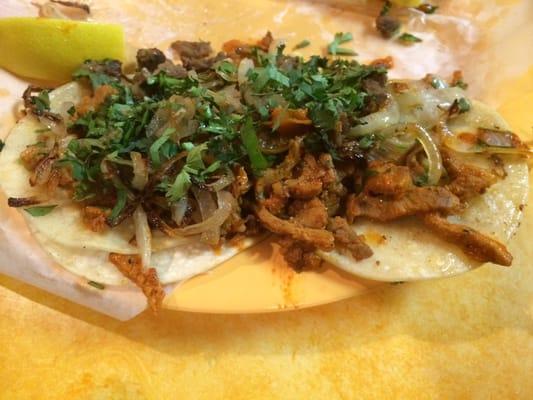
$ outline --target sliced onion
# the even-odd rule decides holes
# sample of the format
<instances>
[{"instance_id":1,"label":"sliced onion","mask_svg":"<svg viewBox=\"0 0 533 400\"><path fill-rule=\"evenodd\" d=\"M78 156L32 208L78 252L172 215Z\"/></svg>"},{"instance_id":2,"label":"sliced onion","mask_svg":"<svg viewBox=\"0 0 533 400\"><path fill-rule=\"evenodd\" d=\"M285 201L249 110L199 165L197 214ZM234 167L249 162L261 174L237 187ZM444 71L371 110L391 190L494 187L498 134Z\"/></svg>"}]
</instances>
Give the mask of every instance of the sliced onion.
<instances>
[{"instance_id":1,"label":"sliced onion","mask_svg":"<svg viewBox=\"0 0 533 400\"><path fill-rule=\"evenodd\" d=\"M225 188L234 182L234 176L232 172L228 170L228 174L222 176L214 182L206 185L211 191L216 192L217 192Z\"/></svg>"},{"instance_id":2,"label":"sliced onion","mask_svg":"<svg viewBox=\"0 0 533 400\"><path fill-rule=\"evenodd\" d=\"M238 82L239 86L247 83L248 79L247 77L248 71L254 68L254 61L248 58L243 58L240 62L238 68Z\"/></svg>"},{"instance_id":3,"label":"sliced onion","mask_svg":"<svg viewBox=\"0 0 533 400\"><path fill-rule=\"evenodd\" d=\"M133 173L134 175L132 181L132 185L135 189L139 190L143 190L146 185L148 181L148 170L146 161L139 152L131 152L130 155L133 165Z\"/></svg>"},{"instance_id":4,"label":"sliced onion","mask_svg":"<svg viewBox=\"0 0 533 400\"><path fill-rule=\"evenodd\" d=\"M186 197L182 197L181 199L171 205L171 208L172 218L177 225L179 226L182 224L183 220L188 208L188 198Z\"/></svg>"},{"instance_id":5,"label":"sliced onion","mask_svg":"<svg viewBox=\"0 0 533 400\"><path fill-rule=\"evenodd\" d=\"M400 118L399 108L397 103L392 96L388 95L385 106L381 110L358 119L363 124L352 127L347 136L355 137L364 136L369 134L378 132L389 126L397 124Z\"/></svg>"},{"instance_id":6,"label":"sliced onion","mask_svg":"<svg viewBox=\"0 0 533 400\"><path fill-rule=\"evenodd\" d=\"M142 264L144 268L148 268L150 265L152 249L151 242L151 231L148 223L147 216L142 207L143 206L138 206L136 210L134 211L133 216L137 246L142 259Z\"/></svg>"},{"instance_id":7,"label":"sliced onion","mask_svg":"<svg viewBox=\"0 0 533 400\"><path fill-rule=\"evenodd\" d=\"M414 134L421 144L426 154L428 161L428 173L427 171L428 180L427 181L428 185L436 185L440 180L443 170L442 158L435 142L427 130L417 124L407 124L406 128Z\"/></svg>"},{"instance_id":8,"label":"sliced onion","mask_svg":"<svg viewBox=\"0 0 533 400\"><path fill-rule=\"evenodd\" d=\"M204 190L200 190L193 187L193 192L196 198L200 212L202 217L202 222L210 218L216 210L217 208L216 204L212 196L211 192ZM220 226L216 226L209 230L204 231L201 235L201 241L205 243L212 244L217 244L219 240L220 236Z\"/></svg>"},{"instance_id":9,"label":"sliced onion","mask_svg":"<svg viewBox=\"0 0 533 400\"><path fill-rule=\"evenodd\" d=\"M192 225L176 230L176 233L186 236L200 234L220 227L227 219L230 215L235 204L235 200L229 192L225 191L221 191L217 193L218 203L218 209L207 219L197 224Z\"/></svg>"},{"instance_id":10,"label":"sliced onion","mask_svg":"<svg viewBox=\"0 0 533 400\"><path fill-rule=\"evenodd\" d=\"M63 121L53 121L47 118L43 117L38 117L39 120L41 124L42 124L56 135L59 137L63 137L67 136L67 132L66 127Z\"/></svg>"},{"instance_id":11,"label":"sliced onion","mask_svg":"<svg viewBox=\"0 0 533 400\"><path fill-rule=\"evenodd\" d=\"M527 147L514 148L512 147L503 147L480 145L476 143L468 143L460 139L456 136L450 136L443 141L444 145L450 149L459 153L472 154L479 154L483 153L488 154L499 154L522 155L529 155L533 154L533 150Z\"/></svg>"}]
</instances>

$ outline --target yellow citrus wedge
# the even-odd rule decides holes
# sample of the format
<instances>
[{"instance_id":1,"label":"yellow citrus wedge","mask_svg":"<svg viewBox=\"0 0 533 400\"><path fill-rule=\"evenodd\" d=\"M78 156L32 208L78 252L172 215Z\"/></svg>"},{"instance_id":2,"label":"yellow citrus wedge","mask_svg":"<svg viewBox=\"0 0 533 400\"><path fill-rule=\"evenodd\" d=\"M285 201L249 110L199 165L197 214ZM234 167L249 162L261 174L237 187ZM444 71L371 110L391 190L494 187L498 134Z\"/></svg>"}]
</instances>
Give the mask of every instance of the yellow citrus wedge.
<instances>
[{"instance_id":1,"label":"yellow citrus wedge","mask_svg":"<svg viewBox=\"0 0 533 400\"><path fill-rule=\"evenodd\" d=\"M44 80L61 82L69 80L72 73L84 60L110 58L123 60L125 55L123 30L121 25L84 22L58 19L32 18L10 18L0 19L0 66L11 72L24 77Z\"/></svg>"}]
</instances>

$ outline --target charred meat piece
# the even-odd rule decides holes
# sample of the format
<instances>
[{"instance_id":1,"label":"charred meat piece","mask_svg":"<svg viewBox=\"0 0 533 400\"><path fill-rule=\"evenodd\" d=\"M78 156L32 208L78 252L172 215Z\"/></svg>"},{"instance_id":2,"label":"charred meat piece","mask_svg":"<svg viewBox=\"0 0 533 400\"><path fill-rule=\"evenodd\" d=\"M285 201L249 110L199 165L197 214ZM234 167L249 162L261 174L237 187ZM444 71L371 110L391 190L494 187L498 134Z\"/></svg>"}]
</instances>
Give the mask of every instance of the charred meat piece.
<instances>
[{"instance_id":1,"label":"charred meat piece","mask_svg":"<svg viewBox=\"0 0 533 400\"><path fill-rule=\"evenodd\" d=\"M452 181L445 187L450 191L460 198L463 202L484 193L487 189L497 181L498 177L490 171L473 165L463 163L449 151L443 149L442 153L443 163Z\"/></svg>"},{"instance_id":2,"label":"charred meat piece","mask_svg":"<svg viewBox=\"0 0 533 400\"><path fill-rule=\"evenodd\" d=\"M390 16L385 15L381 15L376 18L376 27L378 31L379 31L383 38L389 39L397 34L401 26L401 22L397 18Z\"/></svg>"},{"instance_id":3,"label":"charred meat piece","mask_svg":"<svg viewBox=\"0 0 533 400\"><path fill-rule=\"evenodd\" d=\"M281 253L288 264L297 271L301 271L305 269L310 270L319 268L321 264L322 260L316 253L316 248L312 245L308 243L294 240L289 237L283 237L278 242L281 248Z\"/></svg>"},{"instance_id":4,"label":"charred meat piece","mask_svg":"<svg viewBox=\"0 0 533 400\"><path fill-rule=\"evenodd\" d=\"M306 201L296 200L289 207L289 212L296 222L305 227L320 229L325 229L328 219L328 215L327 210L323 203L317 198Z\"/></svg>"},{"instance_id":5,"label":"charred meat piece","mask_svg":"<svg viewBox=\"0 0 533 400\"><path fill-rule=\"evenodd\" d=\"M401 166L397 166L391 163L371 162L368 167L373 174L366 181L364 192L369 195L385 195L397 198L399 197L407 191L413 189L414 185L412 181L410 171L408 167Z\"/></svg>"},{"instance_id":6,"label":"charred meat piece","mask_svg":"<svg viewBox=\"0 0 533 400\"><path fill-rule=\"evenodd\" d=\"M407 216L434 211L449 212L459 208L460 204L459 198L450 191L442 187L431 186L425 187L418 187L413 184L409 169L403 166L398 166L391 163L374 162L368 167L372 174L367 180L361 194L348 196L346 207L346 217L351 224L357 216L367 217L380 221L388 221Z\"/></svg>"},{"instance_id":7,"label":"charred meat piece","mask_svg":"<svg viewBox=\"0 0 533 400\"><path fill-rule=\"evenodd\" d=\"M358 261L372 256L373 252L369 246L365 242L363 237L355 233L350 227L346 219L339 217L330 219L327 228L328 230L333 233L334 239L339 251L348 253Z\"/></svg>"},{"instance_id":8,"label":"charred meat piece","mask_svg":"<svg viewBox=\"0 0 533 400\"><path fill-rule=\"evenodd\" d=\"M139 49L136 56L138 68L144 68L148 69L148 71L152 72L161 64L166 61L166 57L163 52L156 48L150 48L148 49Z\"/></svg>"},{"instance_id":9,"label":"charred meat piece","mask_svg":"<svg viewBox=\"0 0 533 400\"><path fill-rule=\"evenodd\" d=\"M143 269L141 257L138 255L127 255L114 253L110 253L109 257L109 261L115 265L119 271L141 289L144 294L147 298L149 306L155 314L161 309L162 303L165 296L165 293L154 268Z\"/></svg>"},{"instance_id":10,"label":"charred meat piece","mask_svg":"<svg viewBox=\"0 0 533 400\"><path fill-rule=\"evenodd\" d=\"M29 85L23 93L22 98L26 113L32 114L38 117L43 117L48 119L54 122L60 122L62 119L60 115L50 111L50 106L48 98L48 91L41 88L35 86ZM39 93L39 96L33 96L33 93ZM44 97L40 96L44 93Z\"/></svg>"},{"instance_id":11,"label":"charred meat piece","mask_svg":"<svg viewBox=\"0 0 533 400\"><path fill-rule=\"evenodd\" d=\"M465 254L481 262L490 262L504 266L510 266L513 260L512 256L503 244L465 225L451 223L437 213L431 213L424 216L423 221L432 231L440 236L445 240L460 247Z\"/></svg>"},{"instance_id":12,"label":"charred meat piece","mask_svg":"<svg viewBox=\"0 0 533 400\"><path fill-rule=\"evenodd\" d=\"M274 215L261 205L256 209L256 214L261 223L270 231L279 234L288 236L296 240L305 242L311 244L317 248L327 251L333 250L334 246L334 238L331 233L323 229L307 228L298 222L286 220L279 218Z\"/></svg>"},{"instance_id":13,"label":"charred meat piece","mask_svg":"<svg viewBox=\"0 0 533 400\"><path fill-rule=\"evenodd\" d=\"M447 212L451 212L460 208L460 199L443 187L415 187L407 191L398 198L392 198L384 196L370 196L364 193L358 196L354 195L349 195L346 206L346 217L351 224L357 216L367 217L379 221L389 221L407 216L426 213L434 211Z\"/></svg>"},{"instance_id":14,"label":"charred meat piece","mask_svg":"<svg viewBox=\"0 0 533 400\"><path fill-rule=\"evenodd\" d=\"M209 42L199 42L177 41L172 43L171 47L178 53L185 69L193 69L200 72L210 69L216 62L225 58L225 53L219 53L214 57L209 57L213 51Z\"/></svg>"}]
</instances>

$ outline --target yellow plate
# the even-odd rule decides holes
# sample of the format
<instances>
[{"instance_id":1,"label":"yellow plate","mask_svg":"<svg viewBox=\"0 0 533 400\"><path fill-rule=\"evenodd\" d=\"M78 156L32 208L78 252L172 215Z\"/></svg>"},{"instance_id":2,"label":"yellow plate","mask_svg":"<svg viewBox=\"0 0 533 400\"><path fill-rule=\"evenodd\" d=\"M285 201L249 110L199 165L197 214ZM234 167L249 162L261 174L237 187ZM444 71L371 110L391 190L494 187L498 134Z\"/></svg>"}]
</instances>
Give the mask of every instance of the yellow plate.
<instances>
[{"instance_id":1,"label":"yellow plate","mask_svg":"<svg viewBox=\"0 0 533 400\"><path fill-rule=\"evenodd\" d=\"M279 252L279 247L269 239L240 254L206 274L195 277L178 286L171 295L167 296L164 304L165 308L187 311L217 313L248 313L281 311L320 305L348 298L362 293L382 283L358 279L348 275L326 264L321 271L306 271L298 273L287 266Z\"/></svg>"}]
</instances>

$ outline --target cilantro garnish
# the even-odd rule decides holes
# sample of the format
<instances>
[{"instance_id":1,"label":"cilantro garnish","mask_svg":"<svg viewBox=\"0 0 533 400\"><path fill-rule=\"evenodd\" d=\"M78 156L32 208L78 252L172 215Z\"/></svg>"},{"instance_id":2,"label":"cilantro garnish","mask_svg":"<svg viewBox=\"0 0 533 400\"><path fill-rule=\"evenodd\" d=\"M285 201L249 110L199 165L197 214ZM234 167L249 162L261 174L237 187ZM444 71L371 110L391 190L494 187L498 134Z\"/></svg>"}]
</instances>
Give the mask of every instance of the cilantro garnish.
<instances>
[{"instance_id":1,"label":"cilantro garnish","mask_svg":"<svg viewBox=\"0 0 533 400\"><path fill-rule=\"evenodd\" d=\"M253 123L252 119L248 117L240 131L241 137L248 156L250 160L253 171L258 173L262 170L268 167L268 162L260 150L259 143Z\"/></svg>"},{"instance_id":2,"label":"cilantro garnish","mask_svg":"<svg viewBox=\"0 0 533 400\"><path fill-rule=\"evenodd\" d=\"M334 39L328 46L328 53L332 55L349 55L354 56L358 54L350 49L338 47L342 44L349 42L353 40L352 34L348 32L344 33L343 32L339 32L335 34Z\"/></svg>"},{"instance_id":3,"label":"cilantro garnish","mask_svg":"<svg viewBox=\"0 0 533 400\"><path fill-rule=\"evenodd\" d=\"M312 43L309 40L305 39L295 45L293 48L295 50L301 49L309 46Z\"/></svg>"},{"instance_id":4,"label":"cilantro garnish","mask_svg":"<svg viewBox=\"0 0 533 400\"><path fill-rule=\"evenodd\" d=\"M414 35L407 32L405 32L398 37L398 41L402 43L403 44L410 45L415 43L422 42L422 39L421 39Z\"/></svg>"},{"instance_id":5,"label":"cilantro garnish","mask_svg":"<svg viewBox=\"0 0 533 400\"><path fill-rule=\"evenodd\" d=\"M27 208L23 210L34 217L39 217L44 216L50 213L53 209L57 207L57 205L50 205L46 206L35 206Z\"/></svg>"}]
</instances>

